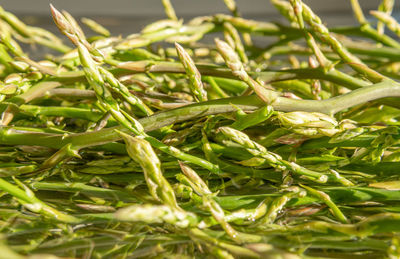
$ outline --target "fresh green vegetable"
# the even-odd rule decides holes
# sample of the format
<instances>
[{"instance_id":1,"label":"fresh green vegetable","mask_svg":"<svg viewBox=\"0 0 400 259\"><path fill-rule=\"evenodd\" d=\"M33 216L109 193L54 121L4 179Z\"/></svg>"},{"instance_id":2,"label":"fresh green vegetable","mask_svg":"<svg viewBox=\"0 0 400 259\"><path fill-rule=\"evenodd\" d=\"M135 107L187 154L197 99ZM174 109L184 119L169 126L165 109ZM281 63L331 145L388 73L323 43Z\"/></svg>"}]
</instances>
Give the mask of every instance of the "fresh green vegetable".
<instances>
[{"instance_id":1,"label":"fresh green vegetable","mask_svg":"<svg viewBox=\"0 0 400 259\"><path fill-rule=\"evenodd\" d=\"M232 15L220 14L195 18L188 22L178 19L170 0L162 0L167 18L148 25L139 33L124 37L117 36L93 20L85 18L81 21L93 32L89 38L70 13L50 7L55 24L72 44L65 43L60 37L42 29L25 24L0 6L0 258L314 258L400 258L400 84L399 23L392 15L394 0L384 0L366 17L358 0L349 1L359 26L330 27L301 0L270 0L288 22L280 24L242 18L235 2L230 0L223 1ZM33 60L21 43L37 44L51 49L44 60ZM268 44L252 40L254 36L268 38Z\"/></svg>"}]
</instances>

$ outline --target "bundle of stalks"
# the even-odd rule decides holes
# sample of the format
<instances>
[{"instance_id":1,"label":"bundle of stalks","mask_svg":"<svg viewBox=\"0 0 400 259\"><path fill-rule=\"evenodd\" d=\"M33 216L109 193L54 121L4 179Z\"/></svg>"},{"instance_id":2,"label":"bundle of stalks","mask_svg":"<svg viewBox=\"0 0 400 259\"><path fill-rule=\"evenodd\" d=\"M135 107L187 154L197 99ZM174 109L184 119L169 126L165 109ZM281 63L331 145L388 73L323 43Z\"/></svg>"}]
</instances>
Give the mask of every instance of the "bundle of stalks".
<instances>
[{"instance_id":1,"label":"bundle of stalks","mask_svg":"<svg viewBox=\"0 0 400 259\"><path fill-rule=\"evenodd\" d=\"M330 27L301 0L271 0L273 4L289 22L283 24L264 22L242 18L233 0L224 1L232 15L219 14L195 18L188 22L178 19L171 2L163 0L167 18L148 25L140 32L124 37L115 35L89 18L81 20L95 35L87 38L78 22L67 12L51 7L51 15L63 36L57 36L41 28L30 26L0 7L0 220L1 231L0 258L341 258L400 258L400 82L400 25L391 15L395 1L384 0L368 21L357 0L350 1L359 25L348 27ZM50 53L41 60L34 60L24 51L26 43L46 46ZM251 41L254 36L267 38L268 45ZM211 34L216 37L214 43L202 38Z\"/></svg>"}]
</instances>

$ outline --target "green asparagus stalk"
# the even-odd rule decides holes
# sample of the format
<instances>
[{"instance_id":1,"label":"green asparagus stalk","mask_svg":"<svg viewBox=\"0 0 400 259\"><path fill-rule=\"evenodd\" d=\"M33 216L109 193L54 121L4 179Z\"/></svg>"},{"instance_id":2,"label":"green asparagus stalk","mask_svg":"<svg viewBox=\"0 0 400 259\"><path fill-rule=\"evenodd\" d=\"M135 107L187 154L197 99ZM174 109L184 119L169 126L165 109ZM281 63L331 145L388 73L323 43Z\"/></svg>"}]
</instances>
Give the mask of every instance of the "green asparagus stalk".
<instances>
[{"instance_id":1,"label":"green asparagus stalk","mask_svg":"<svg viewBox=\"0 0 400 259\"><path fill-rule=\"evenodd\" d=\"M300 186L304 188L312 195L315 196L324 201L327 206L331 208L333 214L343 223L347 223L348 221L346 217L335 204L336 203L333 203L329 196L325 193L321 191L316 190L310 187L303 185Z\"/></svg>"},{"instance_id":2,"label":"green asparagus stalk","mask_svg":"<svg viewBox=\"0 0 400 259\"><path fill-rule=\"evenodd\" d=\"M350 1L359 26L330 27L301 0L272 0L272 4L289 21L288 25L241 18L236 1L223 1L232 15L221 14L199 17L186 21L178 18L169 1L163 1L167 18L149 24L136 34L115 37L92 19L82 20L96 35L87 39L76 19L66 11L51 10L56 26L73 42L73 48L66 47L57 36L43 29L31 26L0 7L0 190L0 230L8 245L0 247L8 256L32 258L44 253L61 258L167 257L175 258L232 257L255 258L339 258L346 257L397 258L400 250L398 241L399 185L397 173L400 161L399 100L399 43L391 37L398 24L392 16L394 1L382 0L377 11L371 12L378 22L376 27L364 14L359 1ZM26 48L27 44L39 45L52 53L42 57ZM216 32L224 35L224 41L216 40L214 46L207 41Z\"/></svg>"},{"instance_id":3,"label":"green asparagus stalk","mask_svg":"<svg viewBox=\"0 0 400 259\"><path fill-rule=\"evenodd\" d=\"M0 186L1 190L8 193L17 198L20 203L29 210L33 212L43 214L44 216L57 221L70 223L74 223L78 222L78 219L72 216L59 211L52 207L39 200L31 190L15 178L14 179L23 189L20 188L12 184L5 180L0 178Z\"/></svg>"},{"instance_id":4,"label":"green asparagus stalk","mask_svg":"<svg viewBox=\"0 0 400 259\"><path fill-rule=\"evenodd\" d=\"M246 83L250 88L254 90L261 99L268 104L272 104L278 96L278 94L272 90L268 90L260 85L260 84L249 76L245 70L239 58L232 48L225 42L218 39L216 39L215 42L218 50L223 57L228 67L232 70L232 74L236 76Z\"/></svg>"},{"instance_id":5,"label":"green asparagus stalk","mask_svg":"<svg viewBox=\"0 0 400 259\"><path fill-rule=\"evenodd\" d=\"M135 161L142 167L148 187L152 196L158 201L169 206L174 209L179 209L179 206L176 200L174 192L171 186L168 182L163 176L161 169L161 164L157 156L149 143L145 140L138 137L133 137L127 134L120 132L118 132L124 140L127 146L127 150L130 157Z\"/></svg>"},{"instance_id":6,"label":"green asparagus stalk","mask_svg":"<svg viewBox=\"0 0 400 259\"><path fill-rule=\"evenodd\" d=\"M85 17L81 19L82 23L83 23L87 26L92 30L95 32L96 32L103 36L108 37L110 36L110 32L105 28L101 25L99 24L95 21L91 19Z\"/></svg>"},{"instance_id":7,"label":"green asparagus stalk","mask_svg":"<svg viewBox=\"0 0 400 259\"><path fill-rule=\"evenodd\" d=\"M328 177L324 174L310 170L300 166L295 163L283 160L280 156L271 152L267 151L264 147L253 141L245 134L237 130L227 127L221 127L217 130L228 138L246 148L252 155L265 159L270 165L279 170L289 170L298 175L306 177L314 181L322 183L326 182Z\"/></svg>"},{"instance_id":8,"label":"green asparagus stalk","mask_svg":"<svg viewBox=\"0 0 400 259\"><path fill-rule=\"evenodd\" d=\"M395 0L383 0L379 6L378 9L378 11L380 11L390 15L392 12ZM377 25L377 29L378 33L383 34L384 32L384 23L380 21L379 21Z\"/></svg>"},{"instance_id":9,"label":"green asparagus stalk","mask_svg":"<svg viewBox=\"0 0 400 259\"><path fill-rule=\"evenodd\" d=\"M184 49L184 48L177 43L175 43L175 46L179 57L185 69L185 70L189 77L190 82L191 90L196 100L201 101L206 101L207 99L207 93L204 89L203 83L202 83L201 79L201 75L190 56L189 55Z\"/></svg>"},{"instance_id":10,"label":"green asparagus stalk","mask_svg":"<svg viewBox=\"0 0 400 259\"><path fill-rule=\"evenodd\" d=\"M180 163L181 170L185 175L187 177L186 181L188 181L191 186L197 194L203 198L203 203L208 209L217 222L218 222L231 238L237 242L240 242L240 238L237 232L232 227L225 219L225 213L219 205L212 197L212 193L207 186L203 180L199 177L195 171L186 165L182 163Z\"/></svg>"},{"instance_id":11,"label":"green asparagus stalk","mask_svg":"<svg viewBox=\"0 0 400 259\"><path fill-rule=\"evenodd\" d=\"M392 17L388 14L384 12L376 11L371 11L371 14L375 17L383 24L387 26L387 28L394 32L397 36L400 36L400 24Z\"/></svg>"},{"instance_id":12,"label":"green asparagus stalk","mask_svg":"<svg viewBox=\"0 0 400 259\"><path fill-rule=\"evenodd\" d=\"M162 3L164 7L166 13L168 17L172 20L178 20L177 15L176 17L175 11L170 1L171 0L162 0Z\"/></svg>"}]
</instances>

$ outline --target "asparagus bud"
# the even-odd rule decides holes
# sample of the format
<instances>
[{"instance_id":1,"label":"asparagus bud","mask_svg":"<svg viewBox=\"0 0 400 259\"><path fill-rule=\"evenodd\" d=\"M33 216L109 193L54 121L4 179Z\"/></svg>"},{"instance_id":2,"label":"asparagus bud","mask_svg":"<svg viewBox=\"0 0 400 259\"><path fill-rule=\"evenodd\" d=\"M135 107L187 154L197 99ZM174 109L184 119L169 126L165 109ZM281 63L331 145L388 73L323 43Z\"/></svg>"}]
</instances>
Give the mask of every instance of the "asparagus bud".
<instances>
[{"instance_id":1,"label":"asparagus bud","mask_svg":"<svg viewBox=\"0 0 400 259\"><path fill-rule=\"evenodd\" d=\"M176 209L180 208L175 198L175 194L172 187L163 175L161 168L161 164L159 159L155 153L149 142L144 139L140 137L134 137L125 133L118 131L119 135L122 137L126 144L126 148L129 156L141 166L143 170L146 182L152 196L157 200Z\"/></svg>"},{"instance_id":2,"label":"asparagus bud","mask_svg":"<svg viewBox=\"0 0 400 259\"><path fill-rule=\"evenodd\" d=\"M183 65L191 83L190 88L193 94L198 101L206 101L207 99L207 93L204 89L203 83L202 83L201 79L201 75L197 68L195 64L188 53L184 50L184 48L177 43L175 43L175 46L179 57Z\"/></svg>"},{"instance_id":3,"label":"asparagus bud","mask_svg":"<svg viewBox=\"0 0 400 259\"><path fill-rule=\"evenodd\" d=\"M332 117L325 114L314 112L309 113L307 112L290 112L288 113L280 113L278 116L279 121L286 127L305 127L328 128L332 128L338 126L338 122Z\"/></svg>"},{"instance_id":4,"label":"asparagus bud","mask_svg":"<svg viewBox=\"0 0 400 259\"><path fill-rule=\"evenodd\" d=\"M370 13L382 23L384 24L392 31L398 36L400 36L400 25L393 17L388 14L384 12L376 11L371 11Z\"/></svg>"},{"instance_id":5,"label":"asparagus bud","mask_svg":"<svg viewBox=\"0 0 400 259\"><path fill-rule=\"evenodd\" d=\"M218 50L224 59L228 67L232 70L232 74L240 78L241 80L246 82L249 81L249 76L245 70L241 61L239 57L233 49L224 41L217 39L215 39L216 46Z\"/></svg>"},{"instance_id":6,"label":"asparagus bud","mask_svg":"<svg viewBox=\"0 0 400 259\"><path fill-rule=\"evenodd\" d=\"M268 104L272 103L276 100L279 95L276 91L268 90L259 84L258 82L251 78L245 70L241 61L239 57L233 49L225 42L217 38L215 40L216 46L218 50L224 59L226 64L231 70L233 75L238 77L252 88L255 92L262 100Z\"/></svg>"},{"instance_id":7,"label":"asparagus bud","mask_svg":"<svg viewBox=\"0 0 400 259\"><path fill-rule=\"evenodd\" d=\"M241 145L245 148L252 154L256 157L262 158L273 167L282 170L290 170L294 173L310 179L317 182L326 182L328 179L326 175L321 173L310 170L299 165L293 162L286 161L280 156L274 153L267 151L266 148L257 143L253 141L244 133L234 129L227 127L221 127L217 130L233 141Z\"/></svg>"},{"instance_id":8,"label":"asparagus bud","mask_svg":"<svg viewBox=\"0 0 400 259\"><path fill-rule=\"evenodd\" d=\"M115 213L114 212L114 217L118 220L124 221L133 222L158 223L168 223L174 225L178 227L183 228L193 227L197 225L198 221L197 217L193 214L182 210L178 210L165 205L157 205L145 204L143 205L134 205L120 209Z\"/></svg>"}]
</instances>

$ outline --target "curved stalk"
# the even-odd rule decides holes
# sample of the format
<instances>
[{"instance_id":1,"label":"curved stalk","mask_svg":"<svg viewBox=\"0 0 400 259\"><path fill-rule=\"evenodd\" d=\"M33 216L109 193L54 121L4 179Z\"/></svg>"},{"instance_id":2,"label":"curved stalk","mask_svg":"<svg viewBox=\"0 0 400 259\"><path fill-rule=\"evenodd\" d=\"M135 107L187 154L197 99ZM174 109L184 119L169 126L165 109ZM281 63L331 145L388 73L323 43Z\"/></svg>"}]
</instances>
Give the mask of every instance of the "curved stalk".
<instances>
[{"instance_id":1,"label":"curved stalk","mask_svg":"<svg viewBox=\"0 0 400 259\"><path fill-rule=\"evenodd\" d=\"M386 97L400 97L400 85L392 81L387 80L377 84L355 90L347 94L324 100L298 100L281 97L279 97L271 104L275 110L288 112L293 111L319 112L332 115L340 111L366 102L375 100ZM256 95L244 96L227 98L198 103L193 104L170 110L139 119L139 121L143 126L146 131L152 131L171 124L193 119L199 117L216 114L235 112L239 106L243 111L252 111L265 105ZM71 142L76 149L105 144L109 142L120 140L120 136L115 132L115 128L128 134L129 132L124 128L120 126L92 132L60 135L41 132L30 132L22 129L10 127L4 127L0 128L0 143L11 145L34 145L45 146L55 148L60 148Z\"/></svg>"}]
</instances>

